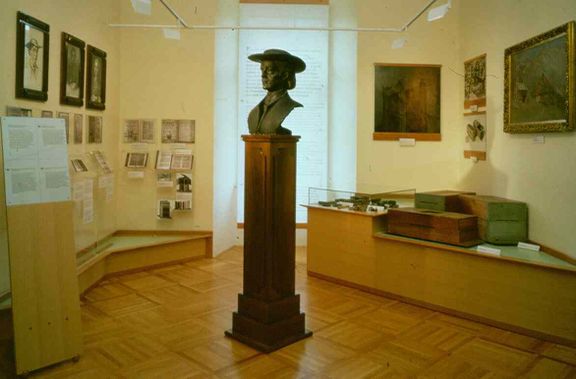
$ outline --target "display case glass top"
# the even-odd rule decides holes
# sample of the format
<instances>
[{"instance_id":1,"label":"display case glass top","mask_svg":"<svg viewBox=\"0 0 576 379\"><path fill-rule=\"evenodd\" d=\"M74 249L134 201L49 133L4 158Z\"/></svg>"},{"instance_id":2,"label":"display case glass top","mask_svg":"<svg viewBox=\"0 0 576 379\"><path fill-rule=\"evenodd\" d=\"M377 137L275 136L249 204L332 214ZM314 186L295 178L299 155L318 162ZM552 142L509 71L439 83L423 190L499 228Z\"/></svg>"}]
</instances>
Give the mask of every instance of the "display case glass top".
<instances>
[{"instance_id":1,"label":"display case glass top","mask_svg":"<svg viewBox=\"0 0 576 379\"><path fill-rule=\"evenodd\" d=\"M363 212L373 214L379 214L386 213L388 208L413 207L416 189L401 189L371 188L365 192L323 188L313 187L309 187L308 192L308 206L316 206L346 211Z\"/></svg>"}]
</instances>

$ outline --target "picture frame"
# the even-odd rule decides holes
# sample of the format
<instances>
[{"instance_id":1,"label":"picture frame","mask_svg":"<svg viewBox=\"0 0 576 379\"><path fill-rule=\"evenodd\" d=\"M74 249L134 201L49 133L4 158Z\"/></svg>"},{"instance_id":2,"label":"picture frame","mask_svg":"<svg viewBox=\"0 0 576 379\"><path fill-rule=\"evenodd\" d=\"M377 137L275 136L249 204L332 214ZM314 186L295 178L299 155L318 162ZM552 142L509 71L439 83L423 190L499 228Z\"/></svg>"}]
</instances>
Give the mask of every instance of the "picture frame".
<instances>
[{"instance_id":1,"label":"picture frame","mask_svg":"<svg viewBox=\"0 0 576 379\"><path fill-rule=\"evenodd\" d=\"M481 108L486 107L486 61L487 55L483 53L482 55L469 59L464 62L464 85L465 83L464 92L464 108L472 112L476 112Z\"/></svg>"},{"instance_id":2,"label":"picture frame","mask_svg":"<svg viewBox=\"0 0 576 379\"><path fill-rule=\"evenodd\" d=\"M84 90L84 76L85 54L85 43L81 40L69 34L62 32L61 41L61 66L60 89L60 103L66 105L79 106L83 106Z\"/></svg>"},{"instance_id":3,"label":"picture frame","mask_svg":"<svg viewBox=\"0 0 576 379\"><path fill-rule=\"evenodd\" d=\"M16 71L16 89L15 94L16 98L21 98L39 101L47 101L48 97L49 45L49 33L50 29L49 25L31 16L25 14L21 12L17 12Z\"/></svg>"},{"instance_id":4,"label":"picture frame","mask_svg":"<svg viewBox=\"0 0 576 379\"><path fill-rule=\"evenodd\" d=\"M83 140L83 131L84 127L83 126L84 116L81 114L74 114L74 126L73 131L74 129L73 138L74 144L82 144Z\"/></svg>"},{"instance_id":5,"label":"picture frame","mask_svg":"<svg viewBox=\"0 0 576 379\"><path fill-rule=\"evenodd\" d=\"M86 74L87 78L86 85L86 108L101 110L105 110L106 90L106 60L107 54L102 50L88 44L87 49L87 67Z\"/></svg>"},{"instance_id":6,"label":"picture frame","mask_svg":"<svg viewBox=\"0 0 576 379\"><path fill-rule=\"evenodd\" d=\"M407 138L424 141L441 141L440 125L441 95L441 65L413 64L397 64L375 63L374 127L373 140L397 140L401 138Z\"/></svg>"},{"instance_id":7,"label":"picture frame","mask_svg":"<svg viewBox=\"0 0 576 379\"><path fill-rule=\"evenodd\" d=\"M64 119L65 121L65 127L66 139L66 143L69 144L69 139L70 119L70 114L67 112L58 112L57 114L57 118Z\"/></svg>"},{"instance_id":8,"label":"picture frame","mask_svg":"<svg viewBox=\"0 0 576 379\"><path fill-rule=\"evenodd\" d=\"M148 153L140 152L128 152L126 156L125 165L125 167L130 168L145 168L147 164L148 158Z\"/></svg>"},{"instance_id":9,"label":"picture frame","mask_svg":"<svg viewBox=\"0 0 576 379\"><path fill-rule=\"evenodd\" d=\"M508 48L505 52L504 118L504 132L515 133L567 132L576 130L575 117L575 85L574 81L575 59L574 41L575 35L575 23L572 21Z\"/></svg>"},{"instance_id":10,"label":"picture frame","mask_svg":"<svg viewBox=\"0 0 576 379\"><path fill-rule=\"evenodd\" d=\"M94 143L102 143L102 136L103 120L101 116L96 116L88 115L88 130L87 143L91 144Z\"/></svg>"}]
</instances>

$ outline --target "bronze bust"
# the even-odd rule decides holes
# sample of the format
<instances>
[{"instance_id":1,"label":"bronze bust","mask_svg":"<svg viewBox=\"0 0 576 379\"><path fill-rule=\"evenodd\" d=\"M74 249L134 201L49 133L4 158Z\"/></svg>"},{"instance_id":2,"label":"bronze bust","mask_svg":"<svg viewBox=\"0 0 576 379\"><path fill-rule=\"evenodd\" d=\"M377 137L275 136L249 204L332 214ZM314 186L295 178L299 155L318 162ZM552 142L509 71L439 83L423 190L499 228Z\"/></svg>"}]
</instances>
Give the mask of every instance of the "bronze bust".
<instances>
[{"instance_id":1,"label":"bronze bust","mask_svg":"<svg viewBox=\"0 0 576 379\"><path fill-rule=\"evenodd\" d=\"M248 58L253 61L260 63L262 87L269 92L260 103L251 110L248 117L249 134L291 134L291 131L285 128L281 125L284 120L295 107L302 107L302 104L292 100L288 94L288 90L295 88L296 84L296 79L295 74L304 71L306 67L305 62L301 59L283 50L277 49L267 49L263 53L250 55Z\"/></svg>"}]
</instances>

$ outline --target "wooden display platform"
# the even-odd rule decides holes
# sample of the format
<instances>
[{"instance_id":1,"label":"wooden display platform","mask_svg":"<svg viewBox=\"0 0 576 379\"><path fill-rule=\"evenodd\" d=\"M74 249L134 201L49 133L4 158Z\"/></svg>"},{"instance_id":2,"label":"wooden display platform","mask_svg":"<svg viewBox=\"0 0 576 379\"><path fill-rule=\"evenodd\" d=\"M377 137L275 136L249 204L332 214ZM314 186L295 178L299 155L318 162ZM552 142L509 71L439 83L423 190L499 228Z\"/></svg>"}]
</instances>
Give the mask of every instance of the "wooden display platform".
<instances>
[{"instance_id":1,"label":"wooden display platform","mask_svg":"<svg viewBox=\"0 0 576 379\"><path fill-rule=\"evenodd\" d=\"M77 271L80 294L85 292L107 276L115 275L184 262L205 257L212 257L212 232L182 231L117 231L114 235L100 242L93 252L83 252L87 254L93 253L91 257L77 266ZM131 241L120 241L124 237L144 237L142 238L135 238Z\"/></svg>"},{"instance_id":2,"label":"wooden display platform","mask_svg":"<svg viewBox=\"0 0 576 379\"><path fill-rule=\"evenodd\" d=\"M319 277L449 313L528 335L576 347L576 266L548 264L482 254L465 248L377 233L386 222L386 215L368 217L346 212L336 212L308 206L308 245L307 254L309 275Z\"/></svg>"}]
</instances>

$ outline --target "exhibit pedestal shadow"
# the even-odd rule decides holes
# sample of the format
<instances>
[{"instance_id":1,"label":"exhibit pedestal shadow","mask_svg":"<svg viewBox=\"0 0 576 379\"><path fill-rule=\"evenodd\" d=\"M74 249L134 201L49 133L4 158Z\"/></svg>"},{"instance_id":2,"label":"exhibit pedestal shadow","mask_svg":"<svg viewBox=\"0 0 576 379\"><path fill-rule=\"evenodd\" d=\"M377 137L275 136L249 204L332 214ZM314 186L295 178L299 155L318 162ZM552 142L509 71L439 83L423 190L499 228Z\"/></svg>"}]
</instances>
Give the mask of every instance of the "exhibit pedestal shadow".
<instances>
[{"instance_id":1,"label":"exhibit pedestal shadow","mask_svg":"<svg viewBox=\"0 0 576 379\"><path fill-rule=\"evenodd\" d=\"M233 322L231 330L226 331L226 335L262 352L270 352L312 335L305 327L305 315L300 310L300 296L295 293L295 223L296 175L296 144L300 137L280 135L244 135L245 149L245 188L243 293L238 295L238 311L233 313Z\"/></svg>"}]
</instances>

